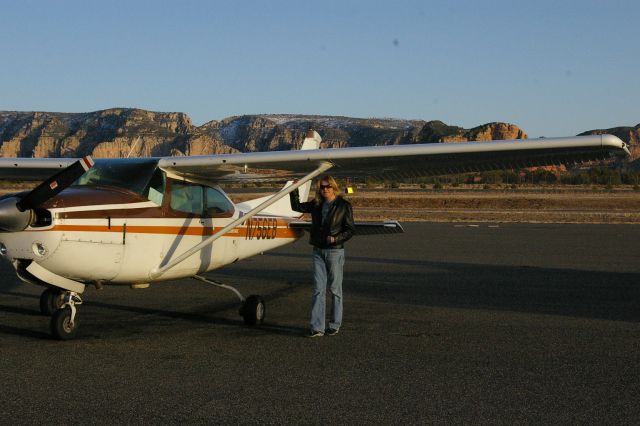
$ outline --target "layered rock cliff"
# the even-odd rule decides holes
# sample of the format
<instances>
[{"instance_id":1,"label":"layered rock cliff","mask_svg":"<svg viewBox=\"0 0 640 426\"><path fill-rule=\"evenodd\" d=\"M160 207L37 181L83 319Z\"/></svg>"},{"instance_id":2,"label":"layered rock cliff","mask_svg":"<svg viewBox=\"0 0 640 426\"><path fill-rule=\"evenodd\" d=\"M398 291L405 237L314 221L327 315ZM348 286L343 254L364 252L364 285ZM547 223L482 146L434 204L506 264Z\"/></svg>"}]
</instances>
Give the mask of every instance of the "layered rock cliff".
<instances>
[{"instance_id":1,"label":"layered rock cliff","mask_svg":"<svg viewBox=\"0 0 640 426\"><path fill-rule=\"evenodd\" d=\"M219 122L212 121L199 128L224 142L224 143L240 151L246 152L255 151L286 150L300 147L308 128L312 128L318 131L323 139L322 148L333 148L353 146L373 146L418 143L429 143L501 139L523 139L528 136L515 125L503 123L490 123L470 129L447 125L439 121L403 120L395 119L366 119L330 116L278 115L253 115L228 118Z\"/></svg>"},{"instance_id":2,"label":"layered rock cliff","mask_svg":"<svg viewBox=\"0 0 640 426\"><path fill-rule=\"evenodd\" d=\"M77 157L90 154L97 158L137 156L193 155L227 153L236 151L193 125L185 113L162 113L133 109L114 108L106 110L88 113L10 112L0 112L0 155L4 157Z\"/></svg>"},{"instance_id":3,"label":"layered rock cliff","mask_svg":"<svg viewBox=\"0 0 640 426\"><path fill-rule=\"evenodd\" d=\"M218 121L211 121L199 127L194 126L187 114L176 112L166 113L124 108L115 108L89 113L11 112L0 112L0 157L77 157L90 154L97 158L136 156L195 155L261 151L284 150L299 148L308 128L314 128L322 135L322 148L423 143L457 142L474 140L525 139L527 134L515 124L493 122L469 129L434 121L389 119L366 119L345 117L300 115L250 115L231 117ZM626 127L589 131L584 134L611 133L630 143L634 158L639 157L640 124L634 128Z\"/></svg>"}]
</instances>

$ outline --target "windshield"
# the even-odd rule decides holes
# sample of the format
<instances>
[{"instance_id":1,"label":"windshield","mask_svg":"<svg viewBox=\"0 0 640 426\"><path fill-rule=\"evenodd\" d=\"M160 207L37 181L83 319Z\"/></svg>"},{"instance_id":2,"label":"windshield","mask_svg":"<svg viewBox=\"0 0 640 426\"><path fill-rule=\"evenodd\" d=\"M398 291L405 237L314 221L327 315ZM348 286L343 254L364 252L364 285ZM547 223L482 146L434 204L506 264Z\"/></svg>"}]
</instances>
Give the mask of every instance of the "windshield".
<instances>
[{"instance_id":1,"label":"windshield","mask_svg":"<svg viewBox=\"0 0 640 426\"><path fill-rule=\"evenodd\" d=\"M158 159L145 159L99 159L95 160L95 165L79 178L73 185L76 186L109 186L124 189L148 197L149 185L157 169Z\"/></svg>"}]
</instances>

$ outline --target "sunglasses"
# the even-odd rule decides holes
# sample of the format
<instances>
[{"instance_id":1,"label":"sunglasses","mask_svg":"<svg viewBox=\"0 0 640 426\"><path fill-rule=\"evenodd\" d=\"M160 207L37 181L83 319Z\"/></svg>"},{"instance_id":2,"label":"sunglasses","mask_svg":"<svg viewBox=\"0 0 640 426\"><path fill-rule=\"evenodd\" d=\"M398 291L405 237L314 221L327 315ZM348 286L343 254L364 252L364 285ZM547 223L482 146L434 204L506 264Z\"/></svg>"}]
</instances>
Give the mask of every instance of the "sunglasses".
<instances>
[{"instance_id":1,"label":"sunglasses","mask_svg":"<svg viewBox=\"0 0 640 426\"><path fill-rule=\"evenodd\" d=\"M320 185L320 189L322 190L332 188L331 185Z\"/></svg>"}]
</instances>

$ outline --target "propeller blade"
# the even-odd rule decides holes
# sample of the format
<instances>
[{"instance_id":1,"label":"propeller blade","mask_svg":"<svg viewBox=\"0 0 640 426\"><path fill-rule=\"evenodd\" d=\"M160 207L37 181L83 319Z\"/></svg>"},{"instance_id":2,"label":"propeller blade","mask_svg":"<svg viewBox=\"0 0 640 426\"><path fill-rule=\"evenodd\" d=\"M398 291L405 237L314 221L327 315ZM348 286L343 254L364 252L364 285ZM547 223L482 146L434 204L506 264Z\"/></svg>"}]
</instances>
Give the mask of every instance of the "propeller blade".
<instances>
[{"instance_id":1,"label":"propeller blade","mask_svg":"<svg viewBox=\"0 0 640 426\"><path fill-rule=\"evenodd\" d=\"M68 187L94 165L94 162L90 156L86 156L71 165L40 184L19 201L16 206L20 212L35 208L55 196Z\"/></svg>"}]
</instances>

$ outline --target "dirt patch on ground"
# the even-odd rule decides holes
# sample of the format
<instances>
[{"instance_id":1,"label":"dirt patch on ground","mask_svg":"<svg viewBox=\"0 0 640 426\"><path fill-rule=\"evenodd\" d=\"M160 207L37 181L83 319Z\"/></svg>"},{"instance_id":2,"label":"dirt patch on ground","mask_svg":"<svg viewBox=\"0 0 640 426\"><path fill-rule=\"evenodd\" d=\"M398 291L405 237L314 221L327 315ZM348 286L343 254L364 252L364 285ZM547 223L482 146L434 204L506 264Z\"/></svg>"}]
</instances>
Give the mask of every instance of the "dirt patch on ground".
<instances>
[{"instance_id":1,"label":"dirt patch on ground","mask_svg":"<svg viewBox=\"0 0 640 426\"><path fill-rule=\"evenodd\" d=\"M425 191L387 190L389 191L363 191L348 196L354 207L355 220L382 220L395 219L405 221L460 222L515 222L568 223L640 223L640 192L632 191L621 191L617 192L597 191L520 192L514 191L445 191L441 192ZM266 195L263 193L230 193L231 198L237 202Z\"/></svg>"}]
</instances>

